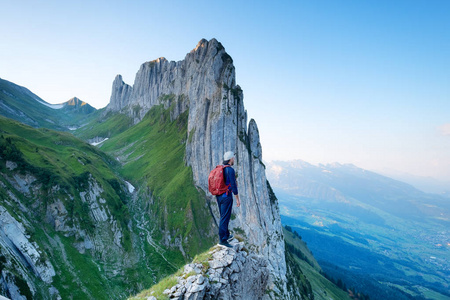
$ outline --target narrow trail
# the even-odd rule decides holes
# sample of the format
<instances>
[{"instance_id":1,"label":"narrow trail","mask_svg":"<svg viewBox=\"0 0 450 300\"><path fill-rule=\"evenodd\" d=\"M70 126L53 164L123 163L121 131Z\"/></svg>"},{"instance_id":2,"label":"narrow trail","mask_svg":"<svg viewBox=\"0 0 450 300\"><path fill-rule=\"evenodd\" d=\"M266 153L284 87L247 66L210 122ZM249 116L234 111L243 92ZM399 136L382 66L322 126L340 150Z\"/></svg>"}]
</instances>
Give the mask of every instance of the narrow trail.
<instances>
[{"instance_id":1,"label":"narrow trail","mask_svg":"<svg viewBox=\"0 0 450 300\"><path fill-rule=\"evenodd\" d=\"M145 215L137 206L139 190L133 187L133 192L131 193L132 199L130 207L133 213L133 219L136 224L137 228L146 233L146 240L150 246L152 246L155 250L164 260L169 265L175 270L179 269L164 256L165 250L154 241L152 237L152 232L148 229L148 225L149 221L145 219ZM141 246L142 256L146 258L145 248L144 250L144 245L142 242ZM148 269L152 270L147 262L145 263ZM140 233L139 237L142 241L142 236ZM128 181L127 184L132 185ZM131 191L130 186L128 191Z\"/></svg>"},{"instance_id":2,"label":"narrow trail","mask_svg":"<svg viewBox=\"0 0 450 300\"><path fill-rule=\"evenodd\" d=\"M135 216L135 220L138 228L146 232L146 240L165 261L176 270L178 269L177 267L164 257L165 250L161 247L155 242L153 241L151 232L146 228L147 223L149 222L145 220L143 215L141 215L141 220L139 221Z\"/></svg>"}]
</instances>

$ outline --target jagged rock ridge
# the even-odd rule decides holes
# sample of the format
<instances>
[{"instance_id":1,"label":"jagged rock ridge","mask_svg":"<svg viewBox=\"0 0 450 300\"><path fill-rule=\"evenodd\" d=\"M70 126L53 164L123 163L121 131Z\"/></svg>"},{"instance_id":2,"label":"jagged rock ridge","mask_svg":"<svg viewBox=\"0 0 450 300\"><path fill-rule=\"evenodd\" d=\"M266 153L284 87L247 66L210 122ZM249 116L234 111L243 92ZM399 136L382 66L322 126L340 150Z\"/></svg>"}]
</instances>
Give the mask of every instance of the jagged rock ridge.
<instances>
[{"instance_id":1,"label":"jagged rock ridge","mask_svg":"<svg viewBox=\"0 0 450 300\"><path fill-rule=\"evenodd\" d=\"M164 291L164 293L173 299L245 299L250 300L263 298L267 290L269 274L267 267L267 261L261 257L243 250L243 243L233 241L233 248L223 248L216 246L208 253L210 256L208 260L200 263L192 263L185 266L183 274L177 277L177 284Z\"/></svg>"},{"instance_id":2,"label":"jagged rock ridge","mask_svg":"<svg viewBox=\"0 0 450 300\"><path fill-rule=\"evenodd\" d=\"M124 83L120 75L114 80L110 102L106 111L115 111L124 113L133 118L135 123L139 122L152 106L161 104L172 109L172 118L189 109L188 126L189 135L186 145L186 163L192 168L195 184L207 192L207 177L211 169L221 162L223 153L230 150L236 153L239 192L243 203L239 209L234 209L235 219L231 221L231 227L244 234L249 247L267 259L270 276L271 287L278 291L278 286L285 291L286 277L286 264L284 254L284 243L277 201L275 197L270 197L262 157L258 128L254 120L250 121L247 129L247 114L244 107L242 89L235 83L235 70L232 59L226 52L221 43L214 39L209 41L202 39L196 48L186 55L184 60L176 62L162 58L142 64L136 75L135 81L132 87ZM215 199L211 197L211 207L216 208Z\"/></svg>"}]
</instances>

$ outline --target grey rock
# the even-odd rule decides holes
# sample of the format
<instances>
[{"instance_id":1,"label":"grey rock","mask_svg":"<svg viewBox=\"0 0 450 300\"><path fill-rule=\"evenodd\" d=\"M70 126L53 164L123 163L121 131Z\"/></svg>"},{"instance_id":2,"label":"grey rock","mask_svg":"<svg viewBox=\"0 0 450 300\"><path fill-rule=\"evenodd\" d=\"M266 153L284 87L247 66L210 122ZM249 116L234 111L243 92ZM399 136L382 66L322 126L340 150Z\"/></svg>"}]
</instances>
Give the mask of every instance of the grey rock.
<instances>
[{"instance_id":1,"label":"grey rock","mask_svg":"<svg viewBox=\"0 0 450 300\"><path fill-rule=\"evenodd\" d=\"M177 290L178 286L178 285L174 286L170 289L170 291L168 292L173 293Z\"/></svg>"},{"instance_id":2,"label":"grey rock","mask_svg":"<svg viewBox=\"0 0 450 300\"><path fill-rule=\"evenodd\" d=\"M200 284L201 285L197 284L194 284L189 288L188 293L196 293L200 291L203 291L205 288L205 286Z\"/></svg>"},{"instance_id":3,"label":"grey rock","mask_svg":"<svg viewBox=\"0 0 450 300\"><path fill-rule=\"evenodd\" d=\"M269 287L269 272L266 259L262 256L252 252L242 264L245 251L237 251L217 248L211 252L213 259L209 262L213 265L223 265L229 264L229 267L214 268L205 269L205 274L193 275L184 280L178 279L179 284L170 288L169 298L178 297L185 299L266 299L267 296L266 291ZM184 273L178 278L182 278L191 273L194 266L193 264L187 264L184 269ZM238 264L241 264L241 269Z\"/></svg>"},{"instance_id":4,"label":"grey rock","mask_svg":"<svg viewBox=\"0 0 450 300\"><path fill-rule=\"evenodd\" d=\"M223 262L219 260L212 260L214 261L210 261L208 262L211 268L216 269L223 268Z\"/></svg>"},{"instance_id":5,"label":"grey rock","mask_svg":"<svg viewBox=\"0 0 450 300\"><path fill-rule=\"evenodd\" d=\"M0 245L5 248L16 257L16 259L24 265L29 265L33 272L45 282L50 284L53 280L53 276L56 274L52 264L41 256L41 252L37 244L29 240L29 236L26 235L25 228L22 223L18 221L13 217L9 213L5 207L0 206Z\"/></svg>"},{"instance_id":6,"label":"grey rock","mask_svg":"<svg viewBox=\"0 0 450 300\"><path fill-rule=\"evenodd\" d=\"M186 273L186 274L191 272L194 271L195 265L195 264L189 264L185 265L184 269L184 273Z\"/></svg>"},{"instance_id":7,"label":"grey rock","mask_svg":"<svg viewBox=\"0 0 450 300\"><path fill-rule=\"evenodd\" d=\"M228 280L228 276L232 273L232 270L229 268L225 268L223 273L222 274L222 278Z\"/></svg>"},{"instance_id":8,"label":"grey rock","mask_svg":"<svg viewBox=\"0 0 450 300\"><path fill-rule=\"evenodd\" d=\"M129 99L132 92L132 87L124 83L121 75L117 75L113 83L111 96L109 106L108 104L108 109L115 110L120 110L125 107L129 104Z\"/></svg>"},{"instance_id":9,"label":"grey rock","mask_svg":"<svg viewBox=\"0 0 450 300\"><path fill-rule=\"evenodd\" d=\"M5 286L6 290L9 292L11 299L26 300L28 299L25 296L20 294L20 290L18 286L16 284L14 278L14 276L10 273L8 271L2 270L0 274L1 276L0 278L2 282ZM5 297L4 299L9 299Z\"/></svg>"},{"instance_id":10,"label":"grey rock","mask_svg":"<svg viewBox=\"0 0 450 300\"><path fill-rule=\"evenodd\" d=\"M277 200L269 198L265 168L262 162L262 151L257 123L251 119L247 126L247 113L244 106L242 89L236 84L234 62L219 42L214 39L209 41L202 39L193 51L187 54L184 60L176 62L162 58L142 64L137 73L132 87L124 83L121 76L117 76L113 84L111 99L106 110L121 112L130 116L135 123L139 122L152 107L160 104L167 108L172 106L171 117L175 118L184 111L189 110L188 123L188 137L186 144L185 161L192 169L195 185L203 189L209 196L207 179L209 172L222 161L224 151L234 151L236 155L236 163L234 167L237 173L241 207L234 209L237 218L231 221L230 227L243 230L246 244L251 245L258 255L262 255L268 263L269 277L269 288L281 294L286 288L286 262L284 254L284 242ZM210 196L211 207L215 207L215 198ZM281 283L281 291L275 283L276 282ZM211 267L220 268L218 263Z\"/></svg>"},{"instance_id":11,"label":"grey rock","mask_svg":"<svg viewBox=\"0 0 450 300\"><path fill-rule=\"evenodd\" d=\"M200 285L204 283L205 281L205 277L203 275L199 275L197 279L196 283Z\"/></svg>"},{"instance_id":12,"label":"grey rock","mask_svg":"<svg viewBox=\"0 0 450 300\"><path fill-rule=\"evenodd\" d=\"M233 261L234 257L233 255L228 255L224 258L225 260L225 264L226 262L225 266L229 266Z\"/></svg>"},{"instance_id":13,"label":"grey rock","mask_svg":"<svg viewBox=\"0 0 450 300\"><path fill-rule=\"evenodd\" d=\"M232 273L236 273L240 271L240 267L239 266L238 261L234 261L230 266L230 269Z\"/></svg>"},{"instance_id":14,"label":"grey rock","mask_svg":"<svg viewBox=\"0 0 450 300\"><path fill-rule=\"evenodd\" d=\"M13 170L17 168L17 163L10 161L6 161L6 168L10 170Z\"/></svg>"},{"instance_id":15,"label":"grey rock","mask_svg":"<svg viewBox=\"0 0 450 300\"><path fill-rule=\"evenodd\" d=\"M223 284L227 284L230 282L228 280L223 278L219 278L219 282Z\"/></svg>"},{"instance_id":16,"label":"grey rock","mask_svg":"<svg viewBox=\"0 0 450 300\"><path fill-rule=\"evenodd\" d=\"M181 292L177 292L174 294L170 295L170 299L179 299L182 295L182 293Z\"/></svg>"}]
</instances>

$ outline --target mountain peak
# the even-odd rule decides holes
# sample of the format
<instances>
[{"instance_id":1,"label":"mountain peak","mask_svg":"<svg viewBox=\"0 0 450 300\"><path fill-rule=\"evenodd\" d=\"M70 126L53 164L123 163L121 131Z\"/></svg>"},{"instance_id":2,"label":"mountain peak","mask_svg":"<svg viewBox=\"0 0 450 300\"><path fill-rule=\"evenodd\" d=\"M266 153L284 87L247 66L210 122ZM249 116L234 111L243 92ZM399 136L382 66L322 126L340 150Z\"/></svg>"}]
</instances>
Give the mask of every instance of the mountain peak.
<instances>
[{"instance_id":1,"label":"mountain peak","mask_svg":"<svg viewBox=\"0 0 450 300\"><path fill-rule=\"evenodd\" d=\"M63 103L66 105L72 106L79 107L86 105L90 105L89 104L83 101L76 97L74 97L69 100Z\"/></svg>"},{"instance_id":2,"label":"mountain peak","mask_svg":"<svg viewBox=\"0 0 450 300\"><path fill-rule=\"evenodd\" d=\"M153 65L163 63L169 61L164 57L160 57L151 61L149 61L143 64L146 65L150 65L150 67L155 66Z\"/></svg>"},{"instance_id":3,"label":"mountain peak","mask_svg":"<svg viewBox=\"0 0 450 300\"><path fill-rule=\"evenodd\" d=\"M76 97L74 97L65 102L61 103L64 107L66 109L75 110L81 112L85 114L88 114L96 110L96 109L87 103Z\"/></svg>"},{"instance_id":4,"label":"mountain peak","mask_svg":"<svg viewBox=\"0 0 450 300\"><path fill-rule=\"evenodd\" d=\"M210 40L209 41L203 38L203 39L200 40L197 45L191 52L191 53L194 52L198 51L198 50L203 48L207 48L211 46L217 46L221 49L223 49L224 48L222 44L221 43L216 40L218 39L213 38Z\"/></svg>"},{"instance_id":5,"label":"mountain peak","mask_svg":"<svg viewBox=\"0 0 450 300\"><path fill-rule=\"evenodd\" d=\"M174 120L187 111L187 128L188 136L185 145L185 160L192 169L194 185L208 192L208 174L221 160L225 151L233 151L239 163L235 167L239 175L238 183L240 187L239 193L246 201L242 203L241 213L236 213L236 218L230 225L231 229L237 229L243 232L249 245L254 245L256 253L265 255L269 262L268 267L273 281L286 284L286 261L284 255L284 244L280 219L275 196L270 198L268 183L266 179L258 128L254 120L247 124L247 115L243 102L244 96L241 87L236 84L235 70L231 56L226 51L222 44L215 39L208 40L202 39L193 50L186 54L185 59L177 62L160 59L142 64L136 76L132 87L117 79L113 84L112 95L107 110L119 111L129 116L135 124L139 123L153 107L160 105L169 110L171 120ZM274 289L277 293L284 289L277 286Z\"/></svg>"},{"instance_id":6,"label":"mountain peak","mask_svg":"<svg viewBox=\"0 0 450 300\"><path fill-rule=\"evenodd\" d=\"M208 42L206 39L202 38L198 43L196 47L193 50L193 51L197 51L199 48L207 46Z\"/></svg>"},{"instance_id":7,"label":"mountain peak","mask_svg":"<svg viewBox=\"0 0 450 300\"><path fill-rule=\"evenodd\" d=\"M133 118L135 124L143 118L150 108L161 103L161 99L169 95L183 96L182 99L198 99L196 86L201 85L205 87L205 99L212 99L217 91L218 87L228 87L222 92L231 93L237 97L243 97L240 87L236 86L235 77L235 71L232 58L226 52L222 44L214 38L210 40L201 39L195 48L186 55L184 60L178 61L169 61L162 57L143 63L136 75L134 84L131 86L122 81L122 77L118 75L113 82L111 98L106 110L121 111ZM176 115L185 111L188 101L179 106ZM167 107L172 103L167 102Z\"/></svg>"}]
</instances>

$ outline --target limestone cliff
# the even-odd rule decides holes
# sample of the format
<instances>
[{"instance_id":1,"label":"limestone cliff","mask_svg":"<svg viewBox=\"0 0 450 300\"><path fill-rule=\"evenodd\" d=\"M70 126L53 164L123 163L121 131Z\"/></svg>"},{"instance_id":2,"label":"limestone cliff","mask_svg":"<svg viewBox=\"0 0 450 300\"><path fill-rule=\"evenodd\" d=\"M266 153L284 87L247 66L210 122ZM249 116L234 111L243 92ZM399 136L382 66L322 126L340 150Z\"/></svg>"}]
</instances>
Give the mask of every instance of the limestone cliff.
<instances>
[{"instance_id":1,"label":"limestone cliff","mask_svg":"<svg viewBox=\"0 0 450 300\"><path fill-rule=\"evenodd\" d=\"M125 107L129 104L128 101L130 97L132 91L132 87L124 83L121 75L117 75L113 83L112 91L111 96L110 102L108 106L109 109L114 110L120 110Z\"/></svg>"},{"instance_id":2,"label":"limestone cliff","mask_svg":"<svg viewBox=\"0 0 450 300\"><path fill-rule=\"evenodd\" d=\"M165 107L172 107L172 118L189 109L188 126L188 135L185 161L192 168L195 184L207 193L207 177L211 169L221 163L223 152L232 150L236 153L237 163L234 167L238 175L239 192L242 204L240 208L234 208L235 219L231 223L231 227L244 234L249 248L267 259L270 274L269 287L278 292L286 291L286 266L283 235L276 197L270 196L262 158L262 153L256 121L252 120L248 123L243 101L243 92L235 80L235 71L232 58L226 52L221 43L214 39L208 41L203 39L182 61L174 62L162 58L142 64L136 75L135 81L132 87L125 84L119 75L114 81L110 103L107 107L107 111L119 111L133 117L134 123L138 123L153 106L163 103ZM216 207L214 198L210 196L211 207Z\"/></svg>"}]
</instances>

